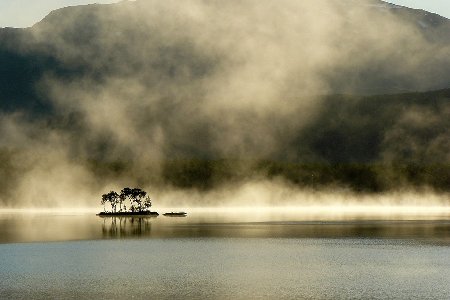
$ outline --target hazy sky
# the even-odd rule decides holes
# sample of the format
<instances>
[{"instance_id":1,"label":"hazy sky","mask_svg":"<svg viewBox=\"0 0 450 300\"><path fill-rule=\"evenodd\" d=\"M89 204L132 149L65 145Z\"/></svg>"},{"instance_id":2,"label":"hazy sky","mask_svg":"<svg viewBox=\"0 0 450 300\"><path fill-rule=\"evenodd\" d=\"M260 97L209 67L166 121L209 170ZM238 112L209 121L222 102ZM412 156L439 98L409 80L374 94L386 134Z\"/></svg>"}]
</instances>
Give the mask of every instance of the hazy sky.
<instances>
[{"instance_id":1,"label":"hazy sky","mask_svg":"<svg viewBox=\"0 0 450 300\"><path fill-rule=\"evenodd\" d=\"M109 3L120 2L116 0L45 0L0 0L0 27L27 27L31 26L46 16L51 11L55 9L67 6L96 3Z\"/></svg>"},{"instance_id":2,"label":"hazy sky","mask_svg":"<svg viewBox=\"0 0 450 300\"><path fill-rule=\"evenodd\" d=\"M52 10L66 6L93 3L109 3L120 2L117 0L0 0L0 27L29 27L43 18ZM424 9L430 11L435 12L450 19L450 0L390 0L389 2L405 6Z\"/></svg>"}]
</instances>

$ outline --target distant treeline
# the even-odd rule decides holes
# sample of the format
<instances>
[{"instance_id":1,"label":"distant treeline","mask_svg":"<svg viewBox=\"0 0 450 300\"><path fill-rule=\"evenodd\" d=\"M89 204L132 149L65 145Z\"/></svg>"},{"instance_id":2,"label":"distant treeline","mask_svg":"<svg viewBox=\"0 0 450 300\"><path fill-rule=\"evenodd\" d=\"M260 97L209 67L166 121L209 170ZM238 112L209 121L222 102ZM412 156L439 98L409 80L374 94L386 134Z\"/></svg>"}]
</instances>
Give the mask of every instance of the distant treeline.
<instances>
[{"instance_id":1,"label":"distant treeline","mask_svg":"<svg viewBox=\"0 0 450 300\"><path fill-rule=\"evenodd\" d=\"M368 193L375 193L400 190L412 188L431 188L438 192L450 193L450 164L437 164L421 165L417 164L345 163L300 163L263 160L258 161L185 159L160 162L159 170L149 167L137 171L130 162L118 162L110 163L90 161L85 165L92 173L100 185L115 179L131 178L139 184L146 185L174 187L184 189L210 190L226 184L237 184L249 180L257 180L261 179L276 180L280 179L292 184L301 188L316 190L338 188L346 188L355 192ZM0 159L0 174L3 179L0 183L0 190L5 197L14 192L14 187L21 178L21 170L14 167L9 160ZM12 154L0 153L4 157Z\"/></svg>"},{"instance_id":2,"label":"distant treeline","mask_svg":"<svg viewBox=\"0 0 450 300\"><path fill-rule=\"evenodd\" d=\"M312 164L262 160L256 161L185 159L187 160L174 160L163 162L160 177L152 176L151 171L142 171L141 183L151 179L153 184L167 185L179 188L207 190L215 188L224 184L237 183L247 180L268 179L282 179L301 188L313 189L317 190L336 187L347 188L356 192L362 192L373 193L412 188L431 188L439 192L450 192L450 165L446 164L425 165L409 164L334 163L316 163ZM97 172L118 178L132 174L133 170L127 168L126 164L117 163L108 165L102 165L96 164Z\"/></svg>"},{"instance_id":3,"label":"distant treeline","mask_svg":"<svg viewBox=\"0 0 450 300\"><path fill-rule=\"evenodd\" d=\"M171 159L153 164L157 166L158 172L152 179L154 170L151 164L138 172L131 172L135 167L132 162L112 162L90 161L91 169L99 174L140 176L138 183L143 184L147 180L183 188L209 189L224 183L256 178L282 178L298 186L317 189L338 186L347 188L360 192L380 192L400 189L429 187L439 191L450 192L450 89L432 92L369 96L333 95L323 97L321 108L314 120L300 130L292 139L281 146L279 152L269 159L226 159L215 158L213 153L203 158L195 158L194 154L186 152L183 159Z\"/></svg>"}]
</instances>

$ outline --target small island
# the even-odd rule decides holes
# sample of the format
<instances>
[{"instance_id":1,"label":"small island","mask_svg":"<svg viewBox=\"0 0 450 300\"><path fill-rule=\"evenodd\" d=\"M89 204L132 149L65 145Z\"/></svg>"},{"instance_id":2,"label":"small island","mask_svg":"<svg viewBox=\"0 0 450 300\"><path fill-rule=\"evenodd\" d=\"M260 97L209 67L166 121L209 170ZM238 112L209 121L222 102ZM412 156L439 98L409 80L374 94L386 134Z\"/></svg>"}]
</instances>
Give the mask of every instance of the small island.
<instances>
[{"instance_id":1,"label":"small island","mask_svg":"<svg viewBox=\"0 0 450 300\"><path fill-rule=\"evenodd\" d=\"M169 217L186 217L187 215L187 213L185 212L168 212L170 213L165 213L162 215Z\"/></svg>"},{"instance_id":2,"label":"small island","mask_svg":"<svg viewBox=\"0 0 450 300\"><path fill-rule=\"evenodd\" d=\"M120 194L114 191L102 195L101 203L104 207L104 211L97 214L99 216L157 216L160 215L156 212L150 211L150 207L153 205L150 198L145 191L139 188L132 188L126 187L121 190ZM107 209L107 203L111 209L109 212ZM126 208L128 203L128 209Z\"/></svg>"}]
</instances>

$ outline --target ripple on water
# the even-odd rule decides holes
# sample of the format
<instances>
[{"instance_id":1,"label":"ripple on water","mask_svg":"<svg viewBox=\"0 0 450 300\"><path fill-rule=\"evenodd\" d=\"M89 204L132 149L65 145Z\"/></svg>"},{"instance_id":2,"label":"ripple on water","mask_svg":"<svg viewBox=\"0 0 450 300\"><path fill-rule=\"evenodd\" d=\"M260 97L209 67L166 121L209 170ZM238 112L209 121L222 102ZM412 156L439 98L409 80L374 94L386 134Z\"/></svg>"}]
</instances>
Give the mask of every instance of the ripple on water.
<instances>
[{"instance_id":1,"label":"ripple on water","mask_svg":"<svg viewBox=\"0 0 450 300\"><path fill-rule=\"evenodd\" d=\"M238 298L242 299L257 298L310 298L333 299L337 298L450 299L448 283L450 276L450 247L421 244L412 241L385 239L325 239L223 238L201 238L157 239L11 244L0 245L0 298L70 298L74 297L89 298L123 298L132 296L136 298Z\"/></svg>"}]
</instances>

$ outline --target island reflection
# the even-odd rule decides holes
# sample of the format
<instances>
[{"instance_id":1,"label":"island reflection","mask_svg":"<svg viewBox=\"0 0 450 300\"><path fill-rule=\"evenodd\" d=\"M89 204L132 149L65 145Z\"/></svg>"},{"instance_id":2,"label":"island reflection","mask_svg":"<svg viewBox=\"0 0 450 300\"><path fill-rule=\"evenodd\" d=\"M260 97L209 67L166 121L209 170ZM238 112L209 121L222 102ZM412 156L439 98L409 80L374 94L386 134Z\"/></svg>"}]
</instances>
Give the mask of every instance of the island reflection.
<instances>
[{"instance_id":1,"label":"island reflection","mask_svg":"<svg viewBox=\"0 0 450 300\"><path fill-rule=\"evenodd\" d=\"M118 217L104 217L102 224L102 234L103 238L125 238L132 237L151 236L152 226L151 222L151 218L147 217L124 217L120 216Z\"/></svg>"}]
</instances>

